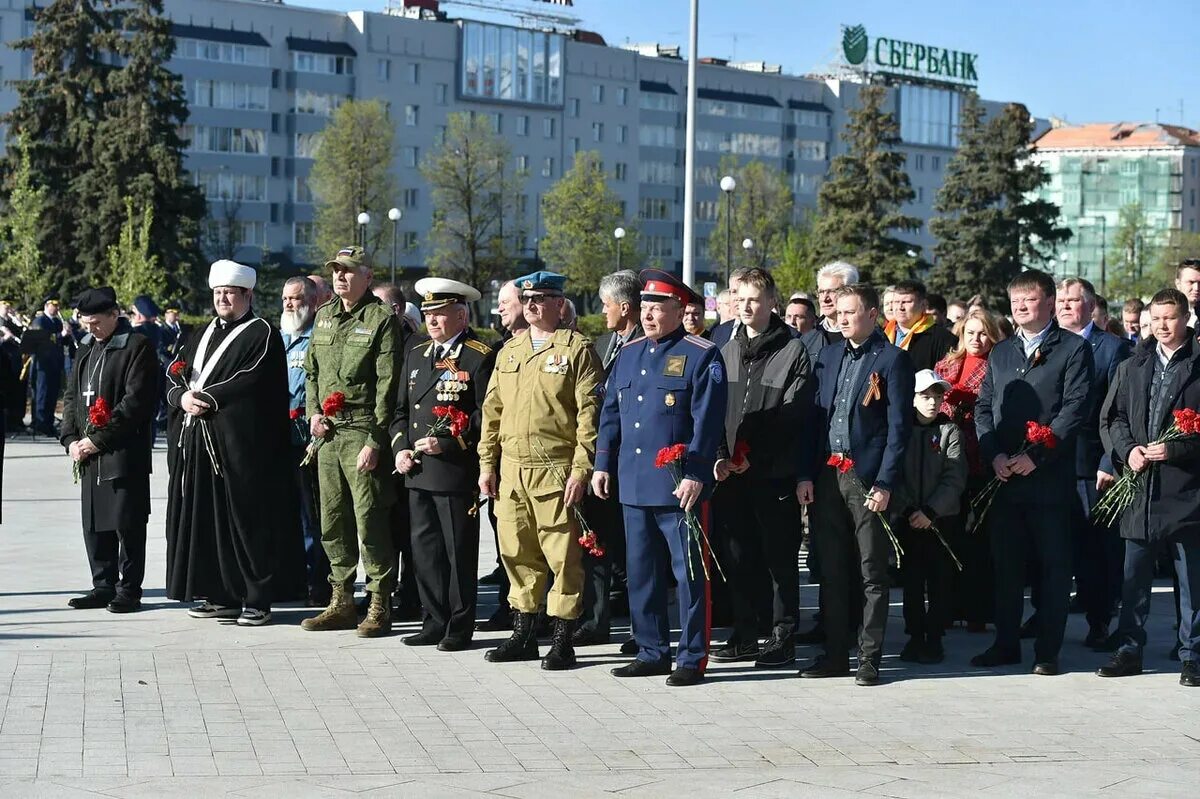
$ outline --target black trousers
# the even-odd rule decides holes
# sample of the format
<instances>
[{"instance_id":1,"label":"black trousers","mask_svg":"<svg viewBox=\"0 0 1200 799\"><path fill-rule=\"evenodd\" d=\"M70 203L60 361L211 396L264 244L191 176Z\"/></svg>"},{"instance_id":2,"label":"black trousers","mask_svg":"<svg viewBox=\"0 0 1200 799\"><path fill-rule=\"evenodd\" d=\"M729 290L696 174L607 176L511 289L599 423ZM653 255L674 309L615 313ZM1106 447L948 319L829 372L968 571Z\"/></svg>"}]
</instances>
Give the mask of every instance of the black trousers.
<instances>
[{"instance_id":1,"label":"black trousers","mask_svg":"<svg viewBox=\"0 0 1200 799\"><path fill-rule=\"evenodd\" d=\"M1072 542L1073 566L1078 596L1084 608L1089 626L1108 626L1114 615L1116 605L1121 596L1124 568L1125 546L1116 527L1107 527L1093 523L1088 517L1099 497L1094 478L1077 480L1078 501L1072 506Z\"/></svg>"},{"instance_id":2,"label":"black trousers","mask_svg":"<svg viewBox=\"0 0 1200 799\"><path fill-rule=\"evenodd\" d=\"M96 593L112 596L119 596L133 600L141 600L146 558L146 525L120 530L94 531L84 531L84 539L93 581L93 589Z\"/></svg>"},{"instance_id":3,"label":"black trousers","mask_svg":"<svg viewBox=\"0 0 1200 799\"><path fill-rule=\"evenodd\" d=\"M764 599L763 594L769 594L772 629L781 637L791 636L797 628L799 609L799 565L800 513L793 479L756 479L748 474L731 476L719 486L718 493L728 493L729 507L740 508L739 516L726 521L728 563L723 564L731 583L734 636L738 641L749 643L757 640L759 611Z\"/></svg>"},{"instance_id":4,"label":"black trousers","mask_svg":"<svg viewBox=\"0 0 1200 799\"><path fill-rule=\"evenodd\" d=\"M394 572L397 576L395 600L397 604L412 607L419 602L412 545L411 520L409 489L405 487L402 480L397 480L396 501L392 506L390 514L394 554Z\"/></svg>"},{"instance_id":5,"label":"black trousers","mask_svg":"<svg viewBox=\"0 0 1200 799\"><path fill-rule=\"evenodd\" d=\"M967 489L957 521L950 529L942 528L962 565L962 570L953 572L951 578L951 593L953 604L951 621L958 620L982 624L991 623L994 619L995 583L991 552L989 523L972 530L974 519L971 509L971 503L987 484L987 479L981 476L970 476L968 480Z\"/></svg>"},{"instance_id":6,"label":"black trousers","mask_svg":"<svg viewBox=\"0 0 1200 799\"><path fill-rule=\"evenodd\" d=\"M469 513L476 498L470 494L442 494L409 488L409 501L413 561L417 590L424 612L423 632L469 641L473 637L477 595L477 572L479 541L479 519Z\"/></svg>"},{"instance_id":7,"label":"black trousers","mask_svg":"<svg viewBox=\"0 0 1200 799\"><path fill-rule=\"evenodd\" d=\"M495 513L496 499L490 499L487 503L487 511L493 534L496 559L498 579L496 588L497 592L497 612L503 611L507 612L512 610L507 599L511 586L507 572L503 567L499 553L500 549L498 539L498 523Z\"/></svg>"},{"instance_id":8,"label":"black trousers","mask_svg":"<svg viewBox=\"0 0 1200 799\"><path fill-rule=\"evenodd\" d=\"M996 647L1009 652L1020 651L1019 634L1024 603L1024 587L1028 562L1033 558L1039 591L1037 636L1035 644L1035 661L1056 660L1062 644L1067 618L1071 583L1070 504L1076 498L1067 496L1058 504L1015 503L1007 499L1002 488L988 514L996 576Z\"/></svg>"},{"instance_id":9,"label":"black trousers","mask_svg":"<svg viewBox=\"0 0 1200 799\"><path fill-rule=\"evenodd\" d=\"M611 604L610 597L619 564L623 575L626 552L624 519L620 503L613 496L604 501L588 493L584 500L583 513L604 551L604 556L594 557L585 553L583 559L585 575L583 607L578 623L580 630L603 636L610 635L611 619Z\"/></svg>"},{"instance_id":10,"label":"black trousers","mask_svg":"<svg viewBox=\"0 0 1200 799\"><path fill-rule=\"evenodd\" d=\"M900 572L903 591L903 613L908 634L914 638L930 641L941 638L950 622L952 613L952 577L955 569L952 559L934 531L911 528L905 518L893 523L893 528L904 550ZM951 534L955 519L937 519L936 524L948 541L952 540Z\"/></svg>"},{"instance_id":11,"label":"black trousers","mask_svg":"<svg viewBox=\"0 0 1200 799\"><path fill-rule=\"evenodd\" d=\"M854 473L840 474L834 467L822 466L816 481L813 525L820 553L823 578L822 587L823 617L826 634L825 653L832 665L844 665L847 661L851 613L850 588L861 580L861 591L857 593L862 609L862 624L858 639L860 661L880 664L889 603L889 582L888 567L892 548L877 516L864 506L865 494Z\"/></svg>"}]
</instances>

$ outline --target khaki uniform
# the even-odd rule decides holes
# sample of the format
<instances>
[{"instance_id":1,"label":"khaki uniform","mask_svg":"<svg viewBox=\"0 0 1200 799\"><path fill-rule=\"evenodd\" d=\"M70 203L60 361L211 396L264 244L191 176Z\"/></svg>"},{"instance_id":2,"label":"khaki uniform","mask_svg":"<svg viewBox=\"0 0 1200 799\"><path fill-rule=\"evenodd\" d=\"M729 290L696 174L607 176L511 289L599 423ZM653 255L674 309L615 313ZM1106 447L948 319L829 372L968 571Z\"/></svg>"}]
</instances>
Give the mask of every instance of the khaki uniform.
<instances>
[{"instance_id":1,"label":"khaki uniform","mask_svg":"<svg viewBox=\"0 0 1200 799\"><path fill-rule=\"evenodd\" d=\"M396 497L391 476L387 430L395 407L394 381L400 357L394 315L369 292L348 312L337 297L318 309L305 365L307 372L307 418L320 413L323 400L338 390L345 395L344 410L334 419L334 429L317 452L317 469L321 507L322 545L331 563L330 583L344 585L354 581L360 556L368 578L367 591L389 595L396 583L389 509ZM375 469L365 475L357 470L357 458L364 445L379 451L379 461Z\"/></svg>"},{"instance_id":2,"label":"khaki uniform","mask_svg":"<svg viewBox=\"0 0 1200 799\"><path fill-rule=\"evenodd\" d=\"M586 483L594 461L602 368L587 338L570 330L556 330L535 354L528 329L508 342L498 354L483 407L482 433L479 448L481 473L499 473L499 495L496 507L500 553L511 584L509 602L514 609L528 614L538 611L551 571L555 582L546 601L549 615L570 621L581 615L584 578L574 516L563 504L564 481L568 475Z\"/></svg>"}]
</instances>

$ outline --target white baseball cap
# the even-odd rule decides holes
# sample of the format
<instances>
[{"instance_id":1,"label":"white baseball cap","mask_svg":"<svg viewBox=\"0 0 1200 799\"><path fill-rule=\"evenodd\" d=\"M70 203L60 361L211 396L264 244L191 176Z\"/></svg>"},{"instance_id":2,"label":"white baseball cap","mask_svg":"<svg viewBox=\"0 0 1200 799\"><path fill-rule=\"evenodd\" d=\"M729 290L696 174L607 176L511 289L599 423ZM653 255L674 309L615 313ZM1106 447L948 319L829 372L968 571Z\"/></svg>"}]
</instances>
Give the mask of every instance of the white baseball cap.
<instances>
[{"instance_id":1,"label":"white baseball cap","mask_svg":"<svg viewBox=\"0 0 1200 799\"><path fill-rule=\"evenodd\" d=\"M935 386L940 386L943 391L947 391L951 388L951 384L947 381L941 378L932 370L928 369L918 371L915 375L915 380L914 389L915 393L921 393Z\"/></svg>"}]
</instances>

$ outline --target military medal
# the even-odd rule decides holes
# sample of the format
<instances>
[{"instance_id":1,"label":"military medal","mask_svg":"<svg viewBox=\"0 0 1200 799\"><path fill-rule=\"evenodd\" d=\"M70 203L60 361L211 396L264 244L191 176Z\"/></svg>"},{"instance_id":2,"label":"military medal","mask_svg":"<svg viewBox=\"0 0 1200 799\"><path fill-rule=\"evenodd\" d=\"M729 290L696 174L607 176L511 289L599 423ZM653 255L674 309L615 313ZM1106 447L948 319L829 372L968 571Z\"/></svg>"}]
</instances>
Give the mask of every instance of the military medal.
<instances>
[{"instance_id":1,"label":"military medal","mask_svg":"<svg viewBox=\"0 0 1200 799\"><path fill-rule=\"evenodd\" d=\"M668 392L664 398L664 404L668 407L672 407L676 404L676 400L675 396L672 392Z\"/></svg>"}]
</instances>

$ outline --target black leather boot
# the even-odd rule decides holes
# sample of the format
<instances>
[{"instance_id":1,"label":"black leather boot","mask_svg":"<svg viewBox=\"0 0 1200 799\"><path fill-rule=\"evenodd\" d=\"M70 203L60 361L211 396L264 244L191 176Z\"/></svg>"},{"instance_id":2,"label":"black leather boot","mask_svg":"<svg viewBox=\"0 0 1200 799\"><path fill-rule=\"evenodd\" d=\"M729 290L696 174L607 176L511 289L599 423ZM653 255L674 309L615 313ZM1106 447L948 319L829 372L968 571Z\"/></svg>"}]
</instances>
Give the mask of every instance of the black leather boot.
<instances>
[{"instance_id":1,"label":"black leather boot","mask_svg":"<svg viewBox=\"0 0 1200 799\"><path fill-rule=\"evenodd\" d=\"M541 666L543 670L563 670L571 668L576 665L576 658L573 645L573 632L575 624L574 620L568 620L555 617L553 621L553 635L551 647L546 657L542 659Z\"/></svg>"},{"instance_id":2,"label":"black leather boot","mask_svg":"<svg viewBox=\"0 0 1200 799\"><path fill-rule=\"evenodd\" d=\"M513 610L513 631L510 637L494 649L485 652L485 660L492 662L504 662L538 660L540 656L534 630L536 615Z\"/></svg>"}]
</instances>

